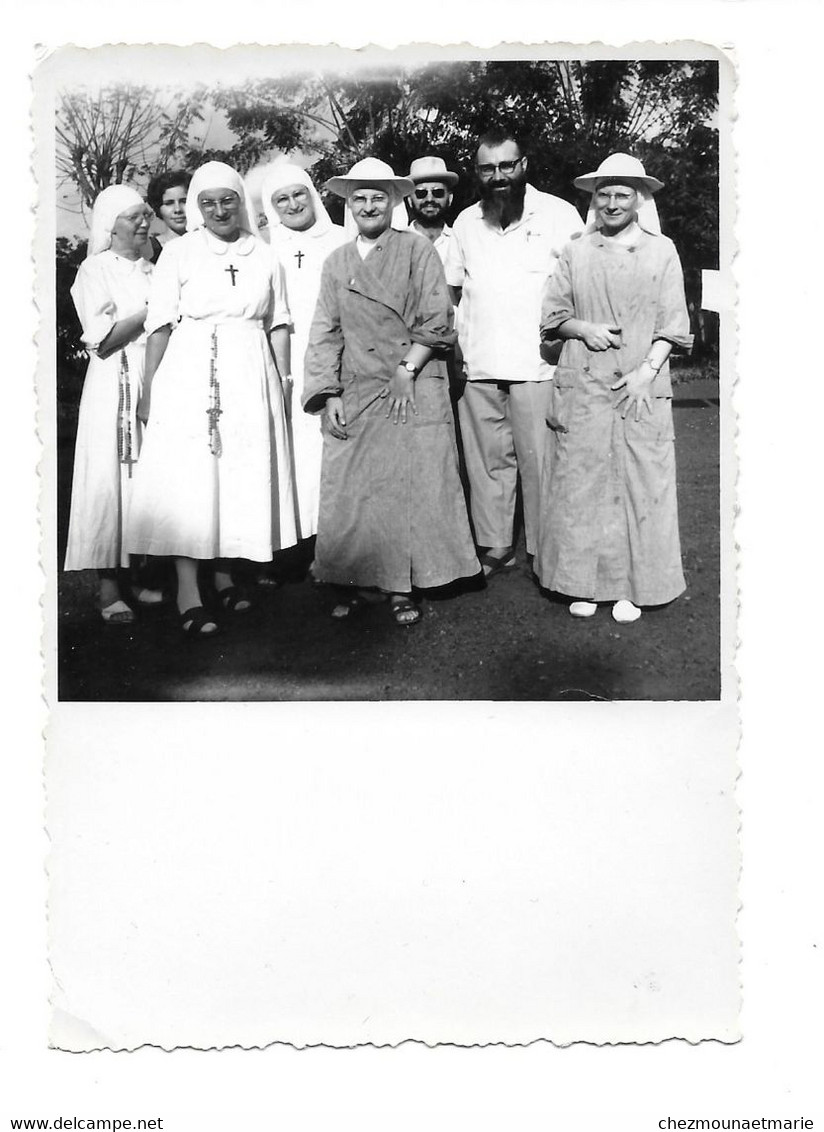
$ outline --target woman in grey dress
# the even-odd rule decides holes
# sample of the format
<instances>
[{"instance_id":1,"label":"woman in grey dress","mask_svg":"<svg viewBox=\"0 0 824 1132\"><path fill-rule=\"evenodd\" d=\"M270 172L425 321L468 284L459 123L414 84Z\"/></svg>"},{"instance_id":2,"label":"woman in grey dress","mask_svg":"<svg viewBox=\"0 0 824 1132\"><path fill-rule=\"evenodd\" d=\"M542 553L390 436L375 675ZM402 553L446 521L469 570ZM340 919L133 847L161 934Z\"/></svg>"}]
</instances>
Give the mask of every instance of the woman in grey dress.
<instances>
[{"instance_id":1,"label":"woman in grey dress","mask_svg":"<svg viewBox=\"0 0 824 1132\"><path fill-rule=\"evenodd\" d=\"M626 154L613 154L593 173L577 178L574 184L593 193L586 231L568 244L545 289L540 330L544 340L562 339L564 344L554 379L536 570L542 586L572 597L570 611L574 617L594 616L599 602L610 602L616 621L629 622L641 617L641 607L669 603L685 589L679 538L669 356L672 350L689 351L692 344L680 262L674 245L661 231L652 194L663 185L647 175L641 162Z\"/></svg>"}]
</instances>

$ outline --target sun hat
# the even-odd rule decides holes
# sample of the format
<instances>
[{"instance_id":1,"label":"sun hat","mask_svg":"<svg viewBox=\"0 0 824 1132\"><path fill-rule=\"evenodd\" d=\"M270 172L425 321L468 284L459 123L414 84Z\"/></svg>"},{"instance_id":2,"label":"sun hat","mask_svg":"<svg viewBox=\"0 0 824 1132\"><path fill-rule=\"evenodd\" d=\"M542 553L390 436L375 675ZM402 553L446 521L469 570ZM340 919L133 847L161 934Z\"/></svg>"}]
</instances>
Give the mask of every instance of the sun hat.
<instances>
[{"instance_id":1,"label":"sun hat","mask_svg":"<svg viewBox=\"0 0 824 1132\"><path fill-rule=\"evenodd\" d=\"M458 183L459 178L457 174L448 170L443 159L436 156L426 155L411 162L408 178L414 185L423 182L440 182L452 186Z\"/></svg>"},{"instance_id":2,"label":"sun hat","mask_svg":"<svg viewBox=\"0 0 824 1132\"><path fill-rule=\"evenodd\" d=\"M396 176L391 166L376 158L368 157L354 164L347 174L330 178L323 187L346 199L358 185L368 185L406 196L414 191L414 184L410 179Z\"/></svg>"},{"instance_id":3,"label":"sun hat","mask_svg":"<svg viewBox=\"0 0 824 1132\"><path fill-rule=\"evenodd\" d=\"M641 161L626 153L613 153L603 160L597 170L575 178L573 182L574 186L585 191L594 192L598 182L606 179L628 183L631 187L642 186L652 193L663 187L663 182L647 174Z\"/></svg>"}]
</instances>

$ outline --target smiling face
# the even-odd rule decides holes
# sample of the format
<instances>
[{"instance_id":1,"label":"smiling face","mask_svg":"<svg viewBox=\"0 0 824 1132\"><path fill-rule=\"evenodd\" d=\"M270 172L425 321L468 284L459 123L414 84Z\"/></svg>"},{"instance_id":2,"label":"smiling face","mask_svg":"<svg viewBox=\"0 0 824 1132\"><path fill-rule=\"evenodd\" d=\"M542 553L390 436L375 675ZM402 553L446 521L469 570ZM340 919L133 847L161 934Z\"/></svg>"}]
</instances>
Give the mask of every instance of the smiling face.
<instances>
[{"instance_id":1,"label":"smiling face","mask_svg":"<svg viewBox=\"0 0 824 1132\"><path fill-rule=\"evenodd\" d=\"M240 198L238 193L228 188L215 188L198 193L197 201L206 229L219 239L228 242L236 240L240 233Z\"/></svg>"},{"instance_id":2,"label":"smiling face","mask_svg":"<svg viewBox=\"0 0 824 1132\"><path fill-rule=\"evenodd\" d=\"M408 198L413 218L424 226L431 226L443 225L452 200L452 194L446 185L439 181L417 183L413 192Z\"/></svg>"},{"instance_id":3,"label":"smiling face","mask_svg":"<svg viewBox=\"0 0 824 1132\"><path fill-rule=\"evenodd\" d=\"M615 234L627 228L637 217L638 194L632 186L619 182L603 182L598 184L593 197L593 204L598 222L606 234Z\"/></svg>"},{"instance_id":4,"label":"smiling face","mask_svg":"<svg viewBox=\"0 0 824 1132\"><path fill-rule=\"evenodd\" d=\"M354 187L348 199L348 206L354 218L360 234L369 239L375 239L391 226L392 212L396 202L394 194L375 186L365 185Z\"/></svg>"},{"instance_id":5,"label":"smiling face","mask_svg":"<svg viewBox=\"0 0 824 1132\"><path fill-rule=\"evenodd\" d=\"M496 145L481 145L478 150L476 162L476 171L478 178L483 216L491 223L506 227L522 217L527 183L527 157L523 156L517 143L511 139Z\"/></svg>"},{"instance_id":6,"label":"smiling face","mask_svg":"<svg viewBox=\"0 0 824 1132\"><path fill-rule=\"evenodd\" d=\"M159 209L159 215L169 229L177 235L183 235L186 231L186 213L185 209L187 196L187 188L182 185L175 185L170 187L164 192Z\"/></svg>"},{"instance_id":7,"label":"smiling face","mask_svg":"<svg viewBox=\"0 0 824 1132\"><path fill-rule=\"evenodd\" d=\"M111 247L114 252L128 258L135 259L140 255L148 237L149 226L152 216L151 210L144 204L136 204L118 215L112 228L112 236Z\"/></svg>"},{"instance_id":8,"label":"smiling face","mask_svg":"<svg viewBox=\"0 0 824 1132\"><path fill-rule=\"evenodd\" d=\"M503 194L526 180L527 158L522 156L518 144L514 141L508 140L496 146L481 145L477 153L476 168L482 189L490 193L497 192Z\"/></svg>"},{"instance_id":9,"label":"smiling face","mask_svg":"<svg viewBox=\"0 0 824 1132\"><path fill-rule=\"evenodd\" d=\"M315 207L309 189L304 185L297 183L282 188L276 191L271 198L273 206L283 225L287 228L297 231L305 231L312 227L316 221Z\"/></svg>"}]
</instances>

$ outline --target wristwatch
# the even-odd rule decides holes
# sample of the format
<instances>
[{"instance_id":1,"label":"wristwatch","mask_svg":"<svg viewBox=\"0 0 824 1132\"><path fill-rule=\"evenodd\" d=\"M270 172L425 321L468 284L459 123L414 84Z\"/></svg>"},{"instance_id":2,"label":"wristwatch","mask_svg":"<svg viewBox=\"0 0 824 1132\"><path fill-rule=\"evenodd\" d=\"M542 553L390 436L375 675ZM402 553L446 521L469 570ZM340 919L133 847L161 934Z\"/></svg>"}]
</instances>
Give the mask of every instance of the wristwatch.
<instances>
[{"instance_id":1,"label":"wristwatch","mask_svg":"<svg viewBox=\"0 0 824 1132\"><path fill-rule=\"evenodd\" d=\"M419 371L417 366L406 358L398 363L400 367L405 369L408 373L414 377L418 375Z\"/></svg>"}]
</instances>

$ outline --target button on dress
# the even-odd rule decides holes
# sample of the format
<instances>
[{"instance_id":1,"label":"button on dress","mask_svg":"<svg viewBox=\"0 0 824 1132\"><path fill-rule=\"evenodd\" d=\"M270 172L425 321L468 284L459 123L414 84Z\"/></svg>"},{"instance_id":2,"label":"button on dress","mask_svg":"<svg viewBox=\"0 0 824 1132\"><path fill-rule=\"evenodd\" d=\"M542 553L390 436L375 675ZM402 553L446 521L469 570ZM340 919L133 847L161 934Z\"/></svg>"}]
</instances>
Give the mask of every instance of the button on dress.
<instances>
[{"instance_id":1,"label":"button on dress","mask_svg":"<svg viewBox=\"0 0 824 1132\"><path fill-rule=\"evenodd\" d=\"M363 261L353 240L331 254L324 265L320 292L306 356L304 406L310 411L320 412L328 394L342 396L349 439L340 440L325 432L314 574L325 582L380 588L390 592L409 592L412 586L435 587L480 572L471 535L461 484L445 357L436 354L415 380L416 416L409 409L405 425L386 418L387 401L380 397L412 342L443 350L454 344L453 315L440 258L428 242L410 231L386 230Z\"/></svg>"},{"instance_id":2,"label":"button on dress","mask_svg":"<svg viewBox=\"0 0 824 1132\"><path fill-rule=\"evenodd\" d=\"M692 344L680 262L670 239L642 231L635 246L620 245L594 230L568 244L544 292L540 330L551 335L569 317L621 327L621 348L594 353L580 340L566 340L555 372L551 412L565 431L548 432L536 571L543 587L574 597L596 601L630 600L637 605L659 605L675 599L685 588L679 539L671 381L666 362L652 385L652 414L643 409L638 422L634 410L623 419L618 392L610 388L620 377L640 365L654 340L668 340L677 351L689 351Z\"/></svg>"}]
</instances>

